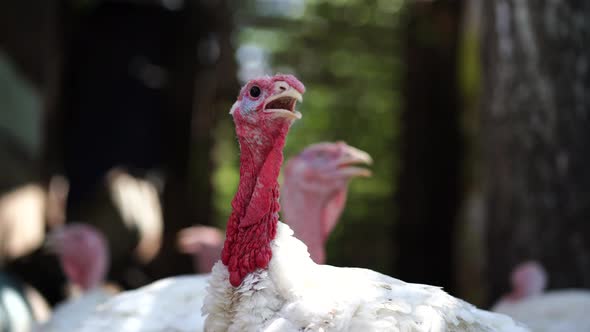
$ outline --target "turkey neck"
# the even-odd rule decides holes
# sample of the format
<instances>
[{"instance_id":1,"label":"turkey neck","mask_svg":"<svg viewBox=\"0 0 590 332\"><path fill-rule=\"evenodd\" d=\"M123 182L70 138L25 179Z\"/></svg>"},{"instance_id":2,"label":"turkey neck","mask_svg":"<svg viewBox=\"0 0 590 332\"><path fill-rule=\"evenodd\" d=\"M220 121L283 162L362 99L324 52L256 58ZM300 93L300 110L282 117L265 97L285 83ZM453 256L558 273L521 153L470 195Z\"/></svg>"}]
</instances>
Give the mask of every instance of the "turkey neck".
<instances>
[{"instance_id":1,"label":"turkey neck","mask_svg":"<svg viewBox=\"0 0 590 332\"><path fill-rule=\"evenodd\" d=\"M230 276L230 283L235 287L239 286L245 277L250 273L258 269L266 269L272 256L270 242L275 238L278 219L279 203L279 190L278 177L283 160L283 149L288 128L288 123L273 137L261 140L258 136L241 135L238 129L238 138L240 145L240 181L237 192L232 202L232 212L228 221L225 244L222 253L222 261L228 268Z\"/></svg>"},{"instance_id":2,"label":"turkey neck","mask_svg":"<svg viewBox=\"0 0 590 332\"><path fill-rule=\"evenodd\" d=\"M327 199L326 195L322 195L312 191L306 191L305 189L297 188L299 179L285 179L282 190L282 210L283 222L286 222L293 230L296 237L305 243L312 258L317 263L322 265L325 261L324 243L325 244L322 219L324 214Z\"/></svg>"}]
</instances>

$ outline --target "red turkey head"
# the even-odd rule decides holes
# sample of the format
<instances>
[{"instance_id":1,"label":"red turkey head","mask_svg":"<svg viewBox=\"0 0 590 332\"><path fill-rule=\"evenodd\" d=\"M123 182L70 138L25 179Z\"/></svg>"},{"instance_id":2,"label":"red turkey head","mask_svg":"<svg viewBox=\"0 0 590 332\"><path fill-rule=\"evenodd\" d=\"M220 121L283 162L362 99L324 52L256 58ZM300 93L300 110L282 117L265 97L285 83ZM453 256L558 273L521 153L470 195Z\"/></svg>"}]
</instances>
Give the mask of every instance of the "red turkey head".
<instances>
[{"instance_id":1,"label":"red turkey head","mask_svg":"<svg viewBox=\"0 0 590 332\"><path fill-rule=\"evenodd\" d=\"M79 223L69 223L50 232L46 244L47 249L54 253L58 256L60 263L65 274L69 281L78 286L83 290L88 290L98 286L103 282L108 271L109 257L106 239L101 232L91 225Z\"/></svg>"},{"instance_id":2,"label":"red turkey head","mask_svg":"<svg viewBox=\"0 0 590 332\"><path fill-rule=\"evenodd\" d=\"M227 223L226 236L221 256L222 263L228 267L230 284L238 287L246 275L260 268L266 268L272 257L271 242L276 236L279 206L278 202L279 194L278 177L283 160L283 150L287 133L293 121L302 115L295 110L296 101L301 100L305 90L303 84L292 75L277 75L251 80L244 86L230 112L233 116L240 149L240 180L236 194L232 202L232 212Z\"/></svg>"},{"instance_id":3,"label":"red turkey head","mask_svg":"<svg viewBox=\"0 0 590 332\"><path fill-rule=\"evenodd\" d=\"M508 298L512 300L520 300L529 297L541 294L545 290L547 283L547 274L541 264L535 261L527 261L516 266L511 275L512 293L508 295Z\"/></svg>"},{"instance_id":4,"label":"red turkey head","mask_svg":"<svg viewBox=\"0 0 590 332\"><path fill-rule=\"evenodd\" d=\"M343 142L334 143L320 143L309 146L298 155L288 161L285 170L281 200L285 221L293 228L295 235L307 245L312 259L317 263L325 263L325 245L328 237L335 226L345 206L349 180L358 176L366 177L371 175L370 171L358 166L372 164L372 158L365 152L350 146Z\"/></svg>"}]
</instances>

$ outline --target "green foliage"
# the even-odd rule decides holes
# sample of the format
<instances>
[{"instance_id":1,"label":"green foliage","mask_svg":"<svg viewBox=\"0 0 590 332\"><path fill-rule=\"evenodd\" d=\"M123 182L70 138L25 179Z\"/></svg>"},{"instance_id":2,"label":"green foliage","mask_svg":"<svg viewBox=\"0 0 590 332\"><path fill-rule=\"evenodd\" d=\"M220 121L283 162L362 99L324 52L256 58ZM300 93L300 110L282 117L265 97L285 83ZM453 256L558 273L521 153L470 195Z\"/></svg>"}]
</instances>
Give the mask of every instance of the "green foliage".
<instances>
[{"instance_id":1,"label":"green foliage","mask_svg":"<svg viewBox=\"0 0 590 332\"><path fill-rule=\"evenodd\" d=\"M303 14L298 17L261 15L251 0L237 11L237 21L241 23L236 37L239 45L256 45L270 53L272 71L295 73L306 86L307 91L299 108L304 117L295 124L289 136L286 148L286 158L293 156L308 145L320 141L343 140L370 153L375 160L372 178L354 180L351 184L347 208L329 243L329 262L336 265L359 266L390 272L393 261L391 240L395 213L392 196L395 191L395 177L397 173L400 63L398 58L397 23L402 0L350 0L328 1L315 0L306 2ZM219 167L215 174L216 204L220 224L224 224L230 208L229 203L237 185L237 146L228 116L217 129L216 161Z\"/></svg>"},{"instance_id":2,"label":"green foliage","mask_svg":"<svg viewBox=\"0 0 590 332\"><path fill-rule=\"evenodd\" d=\"M8 56L1 52L0 53L0 132L15 140L15 144L24 149L28 158L38 158L40 146L40 131L42 111L42 104L39 92L21 75Z\"/></svg>"},{"instance_id":3,"label":"green foliage","mask_svg":"<svg viewBox=\"0 0 590 332\"><path fill-rule=\"evenodd\" d=\"M239 173L238 169L239 159L239 154L232 123L226 119L226 121L221 121L216 129L214 138L216 143L213 152L213 160L217 167L214 172L213 176L214 200L214 208L218 217L215 224L223 229L231 212L231 207L230 203L237 188L239 180Z\"/></svg>"}]
</instances>

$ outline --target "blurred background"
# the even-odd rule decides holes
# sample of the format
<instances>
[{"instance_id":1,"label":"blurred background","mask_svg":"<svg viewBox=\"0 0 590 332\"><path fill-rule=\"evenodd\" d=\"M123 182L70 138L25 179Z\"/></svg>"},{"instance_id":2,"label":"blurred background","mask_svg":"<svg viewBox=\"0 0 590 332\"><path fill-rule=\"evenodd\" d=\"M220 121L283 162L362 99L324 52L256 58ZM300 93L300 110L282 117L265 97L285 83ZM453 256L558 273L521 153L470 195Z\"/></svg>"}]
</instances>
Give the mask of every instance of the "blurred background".
<instances>
[{"instance_id":1,"label":"blurred background","mask_svg":"<svg viewBox=\"0 0 590 332\"><path fill-rule=\"evenodd\" d=\"M300 108L305 117L293 126L284 155L289 158L313 142L342 140L371 154L374 161L372 178L352 181L345 210L327 245L329 264L370 268L409 281L443 286L449 293L486 307L509 289L509 272L518 263L532 258L542 262L550 274L549 288L590 287L590 161L585 144L590 143L589 61L590 13L587 1L445 0L60 0L40 2L29 0L0 2L0 267L36 289L52 304L63 299L64 277L56 258L42 249L46 232L52 228L75 220L93 224L107 235L111 257L109 279L124 288L136 288L162 277L193 272L192 258L176 249L179 230L198 224L224 228L238 181L238 148L229 111L242 83L262 74L294 73L308 88Z\"/></svg>"}]
</instances>

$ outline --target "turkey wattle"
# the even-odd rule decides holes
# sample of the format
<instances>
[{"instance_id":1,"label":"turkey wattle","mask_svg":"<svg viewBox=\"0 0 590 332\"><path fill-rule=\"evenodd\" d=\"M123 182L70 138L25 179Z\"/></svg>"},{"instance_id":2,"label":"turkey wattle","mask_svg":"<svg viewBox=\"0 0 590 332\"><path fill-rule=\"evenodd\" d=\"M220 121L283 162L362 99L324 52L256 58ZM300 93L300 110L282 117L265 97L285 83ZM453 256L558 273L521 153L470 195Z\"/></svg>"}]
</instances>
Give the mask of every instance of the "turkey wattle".
<instances>
[{"instance_id":1,"label":"turkey wattle","mask_svg":"<svg viewBox=\"0 0 590 332\"><path fill-rule=\"evenodd\" d=\"M331 231L344 207L348 181L355 176L368 176L371 172L357 165L370 163L371 159L369 155L342 142L315 144L305 149L287 163L285 170L284 205L292 227L303 230L307 228L313 231L302 233L304 242L309 241L309 250L321 254L318 259L323 259L324 247L327 234ZM122 293L99 306L95 312L83 325L83 331L100 331L105 329L124 330L128 332L137 332L171 330L181 332L187 331L196 332L203 330L204 320L197 309L201 308L206 292L208 274L180 276L165 279L139 289ZM192 226L180 232L178 242L180 249L184 252L198 256L195 265L197 272L209 272L214 263L219 260L224 238L218 229L206 226ZM137 303L146 303L151 305L138 306ZM158 310L159 307L166 307L170 310ZM317 208L311 210L311 203ZM304 208L309 203L308 209Z\"/></svg>"},{"instance_id":2,"label":"turkey wattle","mask_svg":"<svg viewBox=\"0 0 590 332\"><path fill-rule=\"evenodd\" d=\"M348 184L353 177L368 177L372 173L367 169L358 166L371 164L372 160L369 154L340 141L338 142L323 142L310 145L298 154L287 161L284 171L284 183L281 189L281 197L282 215L286 222L295 231L295 236L306 244L311 257L316 263L325 263L325 249L326 243L330 234L338 222L346 204ZM192 254L195 259L195 270L201 273L208 273L219 258L223 247L224 237L219 229L209 226L193 226L180 231L178 239L178 246L183 253Z\"/></svg>"},{"instance_id":3,"label":"turkey wattle","mask_svg":"<svg viewBox=\"0 0 590 332\"><path fill-rule=\"evenodd\" d=\"M304 91L304 85L291 75L277 75L253 80L244 87L230 112L233 116L240 148L240 182L232 204L233 210L228 222L222 258L213 268L203 310L206 315L205 332L236 331L480 331L529 331L507 316L484 311L449 295L437 287L407 283L366 269L335 267L315 264L310 258L305 245L293 236L293 231L286 225L278 221L279 201L279 186L277 180L283 159L283 152L286 136L293 121L302 117L294 108Z\"/></svg>"}]
</instances>

